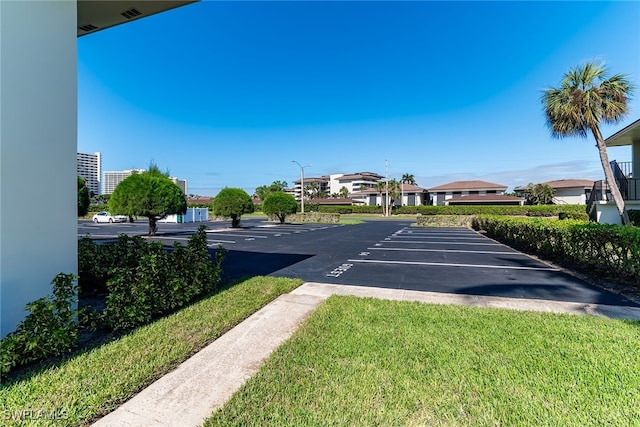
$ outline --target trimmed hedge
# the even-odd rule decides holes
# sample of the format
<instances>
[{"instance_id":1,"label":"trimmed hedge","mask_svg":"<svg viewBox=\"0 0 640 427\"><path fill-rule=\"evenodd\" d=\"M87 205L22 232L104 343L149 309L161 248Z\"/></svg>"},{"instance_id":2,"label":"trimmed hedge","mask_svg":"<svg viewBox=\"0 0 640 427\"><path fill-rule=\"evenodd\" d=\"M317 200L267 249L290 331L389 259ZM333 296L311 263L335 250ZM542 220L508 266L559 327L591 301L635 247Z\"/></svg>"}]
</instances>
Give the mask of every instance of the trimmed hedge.
<instances>
[{"instance_id":1,"label":"trimmed hedge","mask_svg":"<svg viewBox=\"0 0 640 427\"><path fill-rule=\"evenodd\" d=\"M497 205L486 205L442 206L423 205L419 206L394 206L391 214L428 215L501 215L520 216L543 217L554 217L562 214L569 218L580 219L586 218L586 207L583 205L535 205L519 206ZM325 213L354 214L383 214L383 206L332 205L316 205L308 203L304 206L310 211L315 211Z\"/></svg>"},{"instance_id":2,"label":"trimmed hedge","mask_svg":"<svg viewBox=\"0 0 640 427\"><path fill-rule=\"evenodd\" d=\"M346 205L332 205L334 206L326 205L318 206L318 212L323 213L351 214L354 213L354 208L358 208L356 206Z\"/></svg>"},{"instance_id":3,"label":"trimmed hedge","mask_svg":"<svg viewBox=\"0 0 640 427\"><path fill-rule=\"evenodd\" d=\"M293 214L286 217L289 222L310 223L339 223L340 219L340 214L323 213L315 212L307 212L301 213Z\"/></svg>"},{"instance_id":4,"label":"trimmed hedge","mask_svg":"<svg viewBox=\"0 0 640 427\"><path fill-rule=\"evenodd\" d=\"M628 213L630 220L634 226L640 227L640 210L629 210Z\"/></svg>"},{"instance_id":5,"label":"trimmed hedge","mask_svg":"<svg viewBox=\"0 0 640 427\"><path fill-rule=\"evenodd\" d=\"M394 208L393 213L398 214L444 215L500 215L519 216L550 217L557 216L561 213L579 214L586 213L586 207L583 205L532 205L518 206L496 205L480 205L474 206L470 205L454 206L429 206L404 206Z\"/></svg>"},{"instance_id":6,"label":"trimmed hedge","mask_svg":"<svg viewBox=\"0 0 640 427\"><path fill-rule=\"evenodd\" d=\"M417 217L417 225L431 227L471 227L473 222L474 216L472 215L424 215Z\"/></svg>"},{"instance_id":7,"label":"trimmed hedge","mask_svg":"<svg viewBox=\"0 0 640 427\"><path fill-rule=\"evenodd\" d=\"M640 228L595 223L573 220L558 221L544 218L518 218L495 216L479 216L474 219L473 228L477 230L485 230L488 236L529 253L536 254L555 261L577 267L590 273L617 280L622 279L636 284L640 283Z\"/></svg>"}]
</instances>

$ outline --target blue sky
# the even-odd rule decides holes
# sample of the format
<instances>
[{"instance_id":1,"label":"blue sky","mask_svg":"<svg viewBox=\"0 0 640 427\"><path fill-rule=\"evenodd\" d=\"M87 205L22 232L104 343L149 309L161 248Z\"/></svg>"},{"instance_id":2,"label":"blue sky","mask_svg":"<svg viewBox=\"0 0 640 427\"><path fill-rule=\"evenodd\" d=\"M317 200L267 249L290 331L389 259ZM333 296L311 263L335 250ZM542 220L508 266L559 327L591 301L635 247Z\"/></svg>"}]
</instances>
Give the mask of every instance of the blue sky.
<instances>
[{"instance_id":1,"label":"blue sky","mask_svg":"<svg viewBox=\"0 0 640 427\"><path fill-rule=\"evenodd\" d=\"M418 185L426 188L457 180L483 179L512 187L554 179L571 178L601 179L602 173L593 139L552 139L545 123L540 101L542 90L557 85L566 70L587 60L605 61L612 73L627 73L637 88L627 119L618 125L602 127L606 137L640 117L640 2L456 2L295 2L230 2L204 1L78 38L78 151L103 153L103 170L145 168L152 162L176 177L188 180L189 194L214 195L224 187L241 187L251 194L257 186L283 179L291 185L301 171L291 160L314 165L305 170L305 176L370 171L385 175L385 158L389 161L389 178L399 178L404 172L415 175ZM611 159L630 161L630 148L609 149Z\"/></svg>"}]
</instances>

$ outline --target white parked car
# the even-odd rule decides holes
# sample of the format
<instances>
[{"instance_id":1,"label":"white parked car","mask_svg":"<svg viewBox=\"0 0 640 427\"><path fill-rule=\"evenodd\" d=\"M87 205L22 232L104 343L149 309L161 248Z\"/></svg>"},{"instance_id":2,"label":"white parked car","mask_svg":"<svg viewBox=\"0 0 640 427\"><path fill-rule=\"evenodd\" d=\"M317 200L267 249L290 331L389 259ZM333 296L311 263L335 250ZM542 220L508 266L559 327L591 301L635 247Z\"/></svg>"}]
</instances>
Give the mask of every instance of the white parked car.
<instances>
[{"instance_id":1,"label":"white parked car","mask_svg":"<svg viewBox=\"0 0 640 427\"><path fill-rule=\"evenodd\" d=\"M99 212L92 217L93 223L108 223L125 222L128 220L127 216L122 215L118 215L112 216L109 212L103 211L104 212Z\"/></svg>"}]
</instances>

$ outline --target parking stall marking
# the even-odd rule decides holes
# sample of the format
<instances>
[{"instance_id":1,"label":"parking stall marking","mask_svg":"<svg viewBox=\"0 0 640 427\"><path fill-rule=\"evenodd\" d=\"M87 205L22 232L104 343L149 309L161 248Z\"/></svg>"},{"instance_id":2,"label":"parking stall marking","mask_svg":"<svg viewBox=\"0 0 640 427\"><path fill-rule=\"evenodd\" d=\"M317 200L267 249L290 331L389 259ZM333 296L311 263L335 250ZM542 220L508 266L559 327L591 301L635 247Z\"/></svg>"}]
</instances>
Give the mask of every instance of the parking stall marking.
<instances>
[{"instance_id":1,"label":"parking stall marking","mask_svg":"<svg viewBox=\"0 0 640 427\"><path fill-rule=\"evenodd\" d=\"M207 233L214 233L217 235L223 236L244 237L248 237L265 239L267 238L266 236L250 235L245 234L240 231L239 231L235 233L227 233L221 232L207 231Z\"/></svg>"},{"instance_id":2,"label":"parking stall marking","mask_svg":"<svg viewBox=\"0 0 640 427\"><path fill-rule=\"evenodd\" d=\"M490 251L468 250L442 249L409 248L382 247L370 247L369 250L390 251L422 252L437 252L464 253L485 254L508 255L520 255L519 253L512 251ZM527 255L522 254L523 257Z\"/></svg>"},{"instance_id":3,"label":"parking stall marking","mask_svg":"<svg viewBox=\"0 0 640 427\"><path fill-rule=\"evenodd\" d=\"M475 264L451 263L424 262L412 261L373 260L366 259L348 259L347 261L355 263L391 264L402 265L433 266L456 267L478 268L497 269L522 270L554 271L560 271L562 270L550 267L538 267L516 266L495 265Z\"/></svg>"},{"instance_id":4,"label":"parking stall marking","mask_svg":"<svg viewBox=\"0 0 640 427\"><path fill-rule=\"evenodd\" d=\"M325 275L328 277L332 277L336 278L343 274L344 273L352 267L353 267L353 264L345 263L344 263L339 266L335 268L330 272Z\"/></svg>"},{"instance_id":5,"label":"parking stall marking","mask_svg":"<svg viewBox=\"0 0 640 427\"><path fill-rule=\"evenodd\" d=\"M458 234L454 235L434 234L419 233L415 233L410 235L406 234L397 236L393 236L399 239L403 239L407 240L414 239L427 239L440 240L444 239L457 240L481 240L486 238L480 235L462 235Z\"/></svg>"},{"instance_id":6,"label":"parking stall marking","mask_svg":"<svg viewBox=\"0 0 640 427\"><path fill-rule=\"evenodd\" d=\"M469 242L463 242L429 241L404 241L398 240L392 242L395 244L421 244L419 243L429 244L455 245L488 246L503 246L503 245L496 243ZM383 242L390 241L392 240L387 238Z\"/></svg>"}]
</instances>

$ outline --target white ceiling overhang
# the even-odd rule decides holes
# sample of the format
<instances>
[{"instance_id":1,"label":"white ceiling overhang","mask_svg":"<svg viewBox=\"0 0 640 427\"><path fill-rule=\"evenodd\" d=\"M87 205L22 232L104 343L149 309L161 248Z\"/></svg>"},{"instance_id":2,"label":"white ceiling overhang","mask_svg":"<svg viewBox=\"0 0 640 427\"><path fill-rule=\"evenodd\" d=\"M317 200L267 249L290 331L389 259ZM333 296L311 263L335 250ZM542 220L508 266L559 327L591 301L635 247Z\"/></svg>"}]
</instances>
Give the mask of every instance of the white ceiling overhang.
<instances>
[{"instance_id":1,"label":"white ceiling overhang","mask_svg":"<svg viewBox=\"0 0 640 427\"><path fill-rule=\"evenodd\" d=\"M640 140L640 119L632 123L626 127L605 139L606 145L610 147L620 146L624 146L633 145L633 143Z\"/></svg>"},{"instance_id":2,"label":"white ceiling overhang","mask_svg":"<svg viewBox=\"0 0 640 427\"><path fill-rule=\"evenodd\" d=\"M115 0L111 1L99 0L77 0L77 35L78 37L128 22L169 10L198 1L199 0L162 0L158 1L152 0Z\"/></svg>"}]
</instances>

